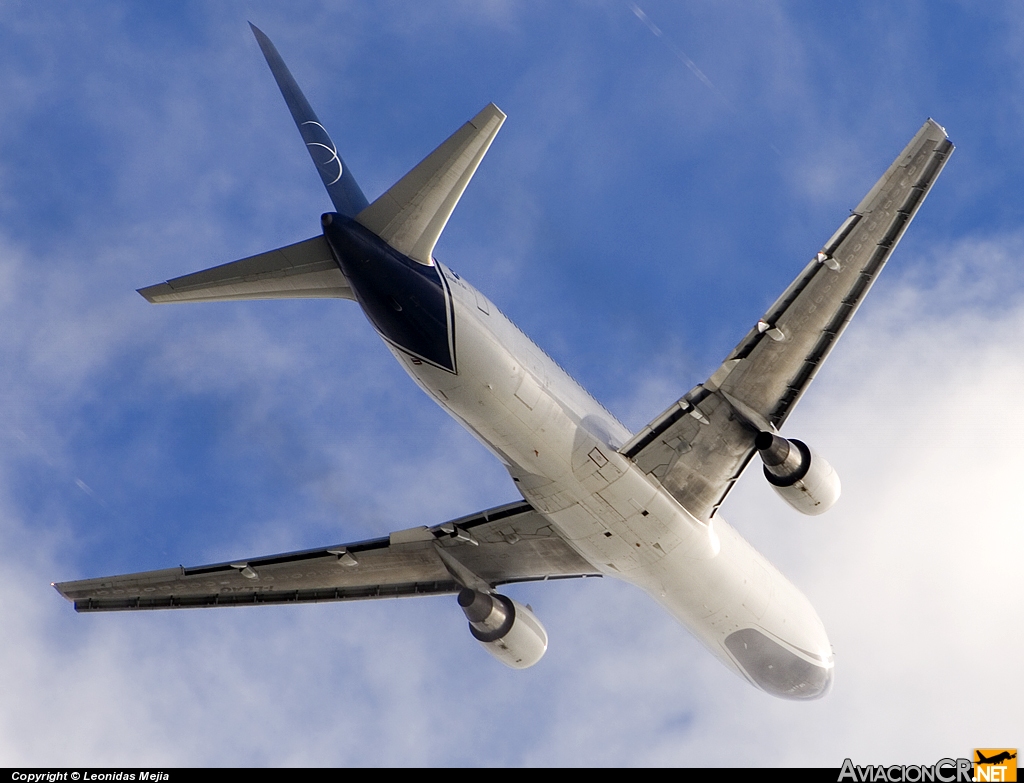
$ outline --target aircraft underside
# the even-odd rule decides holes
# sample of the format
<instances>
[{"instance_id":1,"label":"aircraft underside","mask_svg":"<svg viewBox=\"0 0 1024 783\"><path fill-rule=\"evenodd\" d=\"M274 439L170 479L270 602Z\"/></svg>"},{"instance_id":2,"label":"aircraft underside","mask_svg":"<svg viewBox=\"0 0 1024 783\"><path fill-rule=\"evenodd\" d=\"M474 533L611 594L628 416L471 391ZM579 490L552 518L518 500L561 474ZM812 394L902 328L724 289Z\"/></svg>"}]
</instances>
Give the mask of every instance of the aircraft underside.
<instances>
[{"instance_id":1,"label":"aircraft underside","mask_svg":"<svg viewBox=\"0 0 1024 783\"><path fill-rule=\"evenodd\" d=\"M803 442L781 436L781 429L867 294L954 149L942 127L928 119L877 183L710 377L697 384L635 434L631 433L510 322L486 297L433 257L434 245L506 116L490 103L380 197L369 203L269 38L252 28L335 209L321 217L321 233L300 242L139 290L152 303L317 297L356 300L388 348L418 385L503 462L524 499L438 524L421 524L375 539L214 564L64 582L54 585L81 612L260 605L448 594L456 596L474 639L505 665L522 669L538 662L547 648L548 635L531 609L496 591L498 587L524 581L611 576L642 588L685 626L724 664L769 694L789 699L814 699L827 693L833 681L834 659L824 627L807 598L717 514L724 500L755 456L773 491L803 515L824 514L840 497L840 479L829 463Z\"/></svg>"},{"instance_id":2,"label":"aircraft underside","mask_svg":"<svg viewBox=\"0 0 1024 783\"><path fill-rule=\"evenodd\" d=\"M462 280L454 288L459 374L453 375L416 361L399 349L392 350L418 384L501 458L525 500L556 528L558 532L597 572L635 584L654 598L728 666L776 696L811 699L825 694L832 683L833 657L823 625L807 599L720 517L705 523L696 519L607 442L609 430L624 439L629 433L553 362L535 352L532 372L507 346L514 328L492 303L479 307L483 297ZM582 423L599 420L601 440Z\"/></svg>"}]
</instances>

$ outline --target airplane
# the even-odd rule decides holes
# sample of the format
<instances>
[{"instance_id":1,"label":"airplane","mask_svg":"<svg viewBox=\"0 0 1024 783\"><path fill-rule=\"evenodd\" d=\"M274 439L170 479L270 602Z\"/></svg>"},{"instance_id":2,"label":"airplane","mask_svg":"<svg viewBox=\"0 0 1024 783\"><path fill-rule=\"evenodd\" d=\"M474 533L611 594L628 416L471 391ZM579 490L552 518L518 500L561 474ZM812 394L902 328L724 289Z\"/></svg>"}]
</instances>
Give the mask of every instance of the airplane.
<instances>
[{"instance_id":1,"label":"airplane","mask_svg":"<svg viewBox=\"0 0 1024 783\"><path fill-rule=\"evenodd\" d=\"M1005 750L997 754L990 758L985 757L980 751L976 750L977 759L975 763L978 764L991 764L995 765L1005 761L1011 760L1016 758L1017 754Z\"/></svg>"},{"instance_id":2,"label":"airplane","mask_svg":"<svg viewBox=\"0 0 1024 783\"><path fill-rule=\"evenodd\" d=\"M782 499L802 514L823 514L837 501L842 486L833 466L804 443L779 432L868 292L954 150L944 129L930 118L853 211L711 376L688 391L638 432L633 434L503 315L493 302L433 255L436 241L506 117L493 103L485 107L375 201L370 204L269 37L250 25L335 208L321 216L321 233L300 242L138 290L151 303L293 298L336 298L356 301L395 359L422 390L483 444L506 468L523 499L439 524L414 526L371 540L214 564L56 583L54 587L81 612L279 604L455 594L474 638L501 663L520 670L538 663L548 647L548 634L531 608L496 591L503 585L532 581L603 576L621 579L644 590L731 670L769 695L807 701L827 695L834 680L834 655L822 622L806 597L716 512L756 454L765 478Z\"/></svg>"}]
</instances>

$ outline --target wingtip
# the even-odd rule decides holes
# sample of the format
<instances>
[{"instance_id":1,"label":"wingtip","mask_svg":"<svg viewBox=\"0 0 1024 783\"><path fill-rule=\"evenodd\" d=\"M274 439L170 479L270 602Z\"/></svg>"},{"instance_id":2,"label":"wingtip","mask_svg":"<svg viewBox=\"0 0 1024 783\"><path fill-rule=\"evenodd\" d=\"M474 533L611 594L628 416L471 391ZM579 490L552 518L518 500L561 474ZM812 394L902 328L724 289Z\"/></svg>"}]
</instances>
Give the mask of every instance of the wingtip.
<instances>
[{"instance_id":1,"label":"wingtip","mask_svg":"<svg viewBox=\"0 0 1024 783\"><path fill-rule=\"evenodd\" d=\"M948 139L949 135L945 127L938 122L934 118L930 117L926 120L926 124L938 130L942 133L944 137Z\"/></svg>"},{"instance_id":2,"label":"wingtip","mask_svg":"<svg viewBox=\"0 0 1024 783\"><path fill-rule=\"evenodd\" d=\"M159 293L168 293L171 291L170 286L166 283L151 286L140 289L136 291L151 304L156 304L160 302L157 298Z\"/></svg>"}]
</instances>

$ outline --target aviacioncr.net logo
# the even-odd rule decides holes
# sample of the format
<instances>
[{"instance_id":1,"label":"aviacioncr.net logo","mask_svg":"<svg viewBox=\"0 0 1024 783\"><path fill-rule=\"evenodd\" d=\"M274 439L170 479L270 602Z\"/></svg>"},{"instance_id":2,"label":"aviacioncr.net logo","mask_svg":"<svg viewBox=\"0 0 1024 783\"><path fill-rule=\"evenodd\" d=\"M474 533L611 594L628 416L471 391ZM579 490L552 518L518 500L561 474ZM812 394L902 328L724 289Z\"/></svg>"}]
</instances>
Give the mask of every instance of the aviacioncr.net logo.
<instances>
[{"instance_id":1,"label":"aviacioncr.net logo","mask_svg":"<svg viewBox=\"0 0 1024 783\"><path fill-rule=\"evenodd\" d=\"M838 783L971 783L974 779L972 775L973 765L971 759L961 758L944 758L932 765L893 765L889 766L877 765L857 766L848 757L843 763L838 779Z\"/></svg>"},{"instance_id":2,"label":"aviacioncr.net logo","mask_svg":"<svg viewBox=\"0 0 1024 783\"><path fill-rule=\"evenodd\" d=\"M974 761L975 769L973 780L977 782L983 782L1014 783L1017 779L1017 749L999 748L982 748L974 750L975 757Z\"/></svg>"}]
</instances>

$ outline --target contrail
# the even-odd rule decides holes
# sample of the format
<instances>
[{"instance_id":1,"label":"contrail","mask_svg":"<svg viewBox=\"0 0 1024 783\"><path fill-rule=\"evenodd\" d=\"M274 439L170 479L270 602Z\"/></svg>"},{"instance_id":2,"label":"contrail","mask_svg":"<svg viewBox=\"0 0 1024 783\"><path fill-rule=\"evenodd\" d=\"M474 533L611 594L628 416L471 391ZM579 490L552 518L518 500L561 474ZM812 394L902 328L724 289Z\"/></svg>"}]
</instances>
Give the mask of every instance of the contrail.
<instances>
[{"instance_id":1,"label":"contrail","mask_svg":"<svg viewBox=\"0 0 1024 783\"><path fill-rule=\"evenodd\" d=\"M104 508L108 510L108 506L103 498L82 479L74 475L74 469L59 464L67 460L55 460L39 442L31 440L27 434L18 427L8 428L8 433L25 447L27 452L44 463L58 479L61 484L70 480L76 487Z\"/></svg>"},{"instance_id":2,"label":"contrail","mask_svg":"<svg viewBox=\"0 0 1024 783\"><path fill-rule=\"evenodd\" d=\"M630 4L631 10L651 31L654 35L662 39L670 49L698 79L727 103L729 102L722 93L688 56L670 40L664 37L662 31L653 23L642 9L635 4Z\"/></svg>"},{"instance_id":3,"label":"contrail","mask_svg":"<svg viewBox=\"0 0 1024 783\"><path fill-rule=\"evenodd\" d=\"M644 23L653 34L660 39L685 66L735 114L742 116L741 112L733 105L725 95L707 76L685 52L663 34L662 30L654 24L642 9L634 3L630 3L629 7L639 20ZM781 153L775 145L768 141L768 145L773 152L781 156Z\"/></svg>"}]
</instances>

